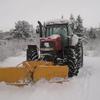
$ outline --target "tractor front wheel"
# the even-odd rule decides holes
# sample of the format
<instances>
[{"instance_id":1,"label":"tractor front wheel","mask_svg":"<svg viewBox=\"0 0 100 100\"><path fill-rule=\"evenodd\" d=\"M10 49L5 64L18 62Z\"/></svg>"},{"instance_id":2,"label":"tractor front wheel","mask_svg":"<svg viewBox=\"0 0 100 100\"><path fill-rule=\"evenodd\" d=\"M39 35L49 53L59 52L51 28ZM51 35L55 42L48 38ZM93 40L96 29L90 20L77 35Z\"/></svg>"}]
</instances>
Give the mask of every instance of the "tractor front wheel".
<instances>
[{"instance_id":1,"label":"tractor front wheel","mask_svg":"<svg viewBox=\"0 0 100 100\"><path fill-rule=\"evenodd\" d=\"M27 54L27 61L30 61L38 59L38 57L37 46L35 45L28 45Z\"/></svg>"}]
</instances>

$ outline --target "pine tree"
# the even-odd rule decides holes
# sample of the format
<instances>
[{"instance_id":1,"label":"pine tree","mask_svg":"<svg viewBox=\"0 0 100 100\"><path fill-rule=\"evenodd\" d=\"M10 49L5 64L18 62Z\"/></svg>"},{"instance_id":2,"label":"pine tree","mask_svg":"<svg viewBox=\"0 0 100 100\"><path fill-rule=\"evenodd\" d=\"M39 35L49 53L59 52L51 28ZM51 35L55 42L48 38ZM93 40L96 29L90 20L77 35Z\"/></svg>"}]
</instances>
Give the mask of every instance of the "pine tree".
<instances>
[{"instance_id":1,"label":"pine tree","mask_svg":"<svg viewBox=\"0 0 100 100\"><path fill-rule=\"evenodd\" d=\"M83 27L83 21L80 15L79 14L76 20L76 30L74 30L78 33L82 33L84 28Z\"/></svg>"},{"instance_id":2,"label":"pine tree","mask_svg":"<svg viewBox=\"0 0 100 100\"><path fill-rule=\"evenodd\" d=\"M69 19L71 28L72 28L73 32L75 31L76 27L76 22L74 16L71 14Z\"/></svg>"}]
</instances>

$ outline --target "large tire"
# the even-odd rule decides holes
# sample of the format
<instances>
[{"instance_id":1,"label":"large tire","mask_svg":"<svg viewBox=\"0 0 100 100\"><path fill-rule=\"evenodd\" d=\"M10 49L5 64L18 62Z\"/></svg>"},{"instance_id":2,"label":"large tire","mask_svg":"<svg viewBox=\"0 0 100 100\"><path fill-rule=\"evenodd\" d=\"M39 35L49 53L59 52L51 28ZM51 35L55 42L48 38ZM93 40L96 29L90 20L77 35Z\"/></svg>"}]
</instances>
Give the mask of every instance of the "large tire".
<instances>
[{"instance_id":1,"label":"large tire","mask_svg":"<svg viewBox=\"0 0 100 100\"><path fill-rule=\"evenodd\" d=\"M76 51L75 49L76 53L77 65L80 69L83 65L83 46L81 41L80 40L76 46Z\"/></svg>"},{"instance_id":2,"label":"large tire","mask_svg":"<svg viewBox=\"0 0 100 100\"><path fill-rule=\"evenodd\" d=\"M33 61L37 59L38 59L38 57L37 46L35 45L28 45L27 54L27 61Z\"/></svg>"},{"instance_id":3,"label":"large tire","mask_svg":"<svg viewBox=\"0 0 100 100\"><path fill-rule=\"evenodd\" d=\"M68 76L71 77L72 77L78 74L78 70L79 70L77 66L77 61L76 56L75 47L69 47L67 50L67 63L69 67L69 71Z\"/></svg>"}]
</instances>

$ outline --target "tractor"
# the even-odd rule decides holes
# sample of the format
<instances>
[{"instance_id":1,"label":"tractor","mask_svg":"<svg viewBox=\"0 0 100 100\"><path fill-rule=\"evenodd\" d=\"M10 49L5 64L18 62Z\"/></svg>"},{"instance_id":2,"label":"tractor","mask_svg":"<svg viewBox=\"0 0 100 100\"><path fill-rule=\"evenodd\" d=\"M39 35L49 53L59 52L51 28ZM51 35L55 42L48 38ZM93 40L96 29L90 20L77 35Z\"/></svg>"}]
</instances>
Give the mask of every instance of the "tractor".
<instances>
[{"instance_id":1,"label":"tractor","mask_svg":"<svg viewBox=\"0 0 100 100\"><path fill-rule=\"evenodd\" d=\"M66 20L55 20L57 21L52 21L46 22L43 26L42 23L39 21L38 20L38 25L36 31L37 35L38 33L40 37L40 44L39 48L35 45L28 45L27 54L27 61L37 61L41 60L47 62L52 62L54 66L55 65L59 65L63 66L64 65L68 65L69 70L68 75L68 77L72 77L76 75L78 75L79 70L83 65L83 47L81 37L80 38L77 34L73 33L73 30L72 30L70 25L68 21Z\"/></svg>"}]
</instances>

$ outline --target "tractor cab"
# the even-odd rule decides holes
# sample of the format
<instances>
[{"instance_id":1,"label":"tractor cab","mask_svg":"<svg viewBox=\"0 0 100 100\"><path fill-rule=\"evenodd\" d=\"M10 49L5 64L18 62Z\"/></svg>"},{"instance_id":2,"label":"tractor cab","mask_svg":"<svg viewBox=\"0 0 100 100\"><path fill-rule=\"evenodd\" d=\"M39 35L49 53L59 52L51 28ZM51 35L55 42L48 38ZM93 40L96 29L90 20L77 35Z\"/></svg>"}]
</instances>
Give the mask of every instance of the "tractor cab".
<instances>
[{"instance_id":1,"label":"tractor cab","mask_svg":"<svg viewBox=\"0 0 100 100\"><path fill-rule=\"evenodd\" d=\"M60 21L55 21L51 22L53 21L47 22L48 23L44 24L44 26L39 22L38 21L39 25L39 28L38 26L39 31L38 32L40 33L40 37L46 37L56 34L60 35L64 37L66 37L73 34L72 29L71 30L69 23L68 25L68 21L64 20L58 20Z\"/></svg>"}]
</instances>

